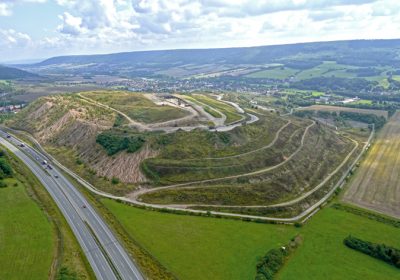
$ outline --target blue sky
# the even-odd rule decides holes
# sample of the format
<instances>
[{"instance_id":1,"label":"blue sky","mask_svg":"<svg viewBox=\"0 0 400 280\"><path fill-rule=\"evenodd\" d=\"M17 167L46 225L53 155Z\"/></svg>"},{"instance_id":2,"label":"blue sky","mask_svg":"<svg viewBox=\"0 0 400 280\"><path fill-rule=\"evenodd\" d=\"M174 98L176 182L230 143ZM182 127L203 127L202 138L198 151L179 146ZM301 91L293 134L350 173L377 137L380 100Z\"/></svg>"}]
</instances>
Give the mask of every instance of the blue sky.
<instances>
[{"instance_id":1,"label":"blue sky","mask_svg":"<svg viewBox=\"0 0 400 280\"><path fill-rule=\"evenodd\" d=\"M206 48L247 46L303 42L351 39L373 39L400 38L400 0L293 0L182 0L0 0L0 61L9 61L26 59L45 58L59 55L103 53L126 51L180 48Z\"/></svg>"}]
</instances>

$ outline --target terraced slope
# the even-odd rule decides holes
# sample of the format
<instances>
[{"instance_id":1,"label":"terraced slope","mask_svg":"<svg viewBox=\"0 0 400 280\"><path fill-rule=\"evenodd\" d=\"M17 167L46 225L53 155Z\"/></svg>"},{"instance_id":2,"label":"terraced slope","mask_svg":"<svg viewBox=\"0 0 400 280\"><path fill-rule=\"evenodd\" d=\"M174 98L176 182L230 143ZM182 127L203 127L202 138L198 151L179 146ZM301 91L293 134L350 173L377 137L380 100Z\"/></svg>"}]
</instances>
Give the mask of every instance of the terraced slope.
<instances>
[{"instance_id":1,"label":"terraced slope","mask_svg":"<svg viewBox=\"0 0 400 280\"><path fill-rule=\"evenodd\" d=\"M353 160L360 150L358 143L337 134L328 128L310 121L301 121L293 118L289 123L284 124L276 132L277 137L264 147L254 146L254 150L227 156L182 159L162 158L162 153L156 159L147 159L143 164L156 181L167 186L159 187L144 192L139 196L142 201L151 203L173 205L180 205L184 207L205 209L215 206L220 211L260 212L258 208L292 200L310 191L310 198L314 198L313 190L318 193L314 197L319 197L333 186ZM261 212L270 211L263 209Z\"/></svg>"}]
</instances>

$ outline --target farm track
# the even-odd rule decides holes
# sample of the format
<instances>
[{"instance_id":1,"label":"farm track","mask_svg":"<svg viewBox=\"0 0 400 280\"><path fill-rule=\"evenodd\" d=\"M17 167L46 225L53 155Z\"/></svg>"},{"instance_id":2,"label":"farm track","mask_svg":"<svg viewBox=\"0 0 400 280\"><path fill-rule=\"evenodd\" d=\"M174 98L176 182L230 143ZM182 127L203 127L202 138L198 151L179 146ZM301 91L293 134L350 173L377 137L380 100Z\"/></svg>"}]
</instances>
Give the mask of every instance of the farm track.
<instances>
[{"instance_id":1,"label":"farm track","mask_svg":"<svg viewBox=\"0 0 400 280\"><path fill-rule=\"evenodd\" d=\"M400 112L397 112L389 121L381 131L378 136L374 145L360 167L354 179L351 183L343 198L344 201L348 202L386 214L400 218L400 126Z\"/></svg>"}]
</instances>

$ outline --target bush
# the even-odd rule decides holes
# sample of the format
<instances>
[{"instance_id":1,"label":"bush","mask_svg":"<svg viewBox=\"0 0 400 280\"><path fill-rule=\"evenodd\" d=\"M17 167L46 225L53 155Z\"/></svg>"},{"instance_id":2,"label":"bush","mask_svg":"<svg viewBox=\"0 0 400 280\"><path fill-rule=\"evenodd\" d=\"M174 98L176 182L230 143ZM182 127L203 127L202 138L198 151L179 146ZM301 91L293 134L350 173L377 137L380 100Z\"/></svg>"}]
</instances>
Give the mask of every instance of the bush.
<instances>
[{"instance_id":1,"label":"bush","mask_svg":"<svg viewBox=\"0 0 400 280\"><path fill-rule=\"evenodd\" d=\"M344 239L344 244L348 247L366 254L378 259L382 260L400 269L400 250L392 247L387 246L384 244L378 244L362 240L351 236L351 235Z\"/></svg>"},{"instance_id":2,"label":"bush","mask_svg":"<svg viewBox=\"0 0 400 280\"><path fill-rule=\"evenodd\" d=\"M379 117L373 114L365 114L353 112L346 112L342 111L339 116L345 119L349 119L370 124L374 124L376 129L383 127L386 122L386 119L382 116Z\"/></svg>"},{"instance_id":3,"label":"bush","mask_svg":"<svg viewBox=\"0 0 400 280\"><path fill-rule=\"evenodd\" d=\"M261 260L257 265L257 274L255 279L258 280L271 280L275 277L274 276L279 270L282 266L284 264L285 258L288 254L286 250L282 249L271 249Z\"/></svg>"},{"instance_id":4,"label":"bush","mask_svg":"<svg viewBox=\"0 0 400 280\"><path fill-rule=\"evenodd\" d=\"M118 184L119 184L120 180L118 178L114 177L113 177L111 181L111 183L115 185Z\"/></svg>"},{"instance_id":5,"label":"bush","mask_svg":"<svg viewBox=\"0 0 400 280\"><path fill-rule=\"evenodd\" d=\"M109 156L116 154L120 151L127 150L128 153L133 153L140 149L143 145L145 141L141 136L124 136L110 131L108 132L104 132L98 135L95 141L102 146L103 146Z\"/></svg>"},{"instance_id":6,"label":"bush","mask_svg":"<svg viewBox=\"0 0 400 280\"><path fill-rule=\"evenodd\" d=\"M0 188L6 188L7 186L7 185L4 181L0 181Z\"/></svg>"},{"instance_id":7,"label":"bush","mask_svg":"<svg viewBox=\"0 0 400 280\"><path fill-rule=\"evenodd\" d=\"M71 272L67 267L62 267L59 272L57 278L57 280L77 280L78 278L77 274L75 272Z\"/></svg>"},{"instance_id":8,"label":"bush","mask_svg":"<svg viewBox=\"0 0 400 280\"><path fill-rule=\"evenodd\" d=\"M11 176L13 172L11 167L8 162L6 158L0 158L0 178L10 177Z\"/></svg>"}]
</instances>

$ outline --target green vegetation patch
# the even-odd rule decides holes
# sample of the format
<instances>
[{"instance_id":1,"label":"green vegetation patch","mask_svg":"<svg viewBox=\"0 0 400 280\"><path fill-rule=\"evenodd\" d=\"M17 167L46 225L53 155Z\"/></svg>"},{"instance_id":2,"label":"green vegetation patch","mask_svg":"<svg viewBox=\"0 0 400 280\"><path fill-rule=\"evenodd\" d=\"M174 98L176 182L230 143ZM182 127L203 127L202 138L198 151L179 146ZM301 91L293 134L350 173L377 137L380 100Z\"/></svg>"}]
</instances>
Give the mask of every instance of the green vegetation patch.
<instances>
[{"instance_id":1,"label":"green vegetation patch","mask_svg":"<svg viewBox=\"0 0 400 280\"><path fill-rule=\"evenodd\" d=\"M350 234L358 236L363 239L376 243L386 242L397 248L400 246L400 229L357 215L351 213L330 208L325 208L314 216L306 225L301 228L301 234L303 237L303 242L292 255L287 263L279 273L277 279L340 279L357 280L361 279L370 280L383 279L387 280L399 278L399 271L395 267L368 256L347 248L342 245L344 239Z\"/></svg>"},{"instance_id":2,"label":"green vegetation patch","mask_svg":"<svg viewBox=\"0 0 400 280\"><path fill-rule=\"evenodd\" d=\"M262 78L275 79L282 80L290 78L292 76L297 75L295 74L299 71L297 70L282 66L278 67L276 67L256 72L250 74L245 77L254 78Z\"/></svg>"},{"instance_id":3,"label":"green vegetation patch","mask_svg":"<svg viewBox=\"0 0 400 280\"><path fill-rule=\"evenodd\" d=\"M200 280L205 279L233 280L250 279L254 278L256 265L261 258L270 249L282 246L295 235L296 228L290 226L252 223L223 219L180 215L150 211L139 209L110 200L102 199L103 204L114 214L124 227L126 231L168 269L180 279Z\"/></svg>"},{"instance_id":4,"label":"green vegetation patch","mask_svg":"<svg viewBox=\"0 0 400 280\"><path fill-rule=\"evenodd\" d=\"M96 138L96 142L102 146L107 152L109 156L113 155L121 151L125 150L129 153L133 153L137 151L142 147L146 140L141 136L125 136L111 131L107 131L99 134Z\"/></svg>"},{"instance_id":5,"label":"green vegetation patch","mask_svg":"<svg viewBox=\"0 0 400 280\"><path fill-rule=\"evenodd\" d=\"M273 280L276 274L282 267L287 259L290 255L296 248L299 244L298 243L301 239L299 235L291 240L288 244L279 248L275 248L268 251L266 255L261 259L257 265L257 274L255 278L257 280Z\"/></svg>"},{"instance_id":6,"label":"green vegetation patch","mask_svg":"<svg viewBox=\"0 0 400 280\"><path fill-rule=\"evenodd\" d=\"M35 279L39 280L48 278L49 273L53 258L54 248L55 243L52 226L42 211L28 195L25 190L25 186L19 181L13 178L8 178L3 181L9 186L6 188L0 188L0 204L2 209L0 213L0 279Z\"/></svg>"},{"instance_id":7,"label":"green vegetation patch","mask_svg":"<svg viewBox=\"0 0 400 280\"><path fill-rule=\"evenodd\" d=\"M384 244L378 244L362 240L350 235L343 240L344 244L348 247L355 250L359 251L365 254L384 261L385 262L398 268L400 268L400 250L396 248L391 247Z\"/></svg>"}]
</instances>

